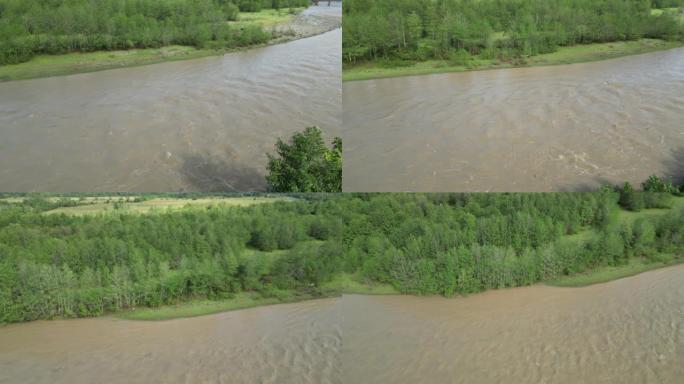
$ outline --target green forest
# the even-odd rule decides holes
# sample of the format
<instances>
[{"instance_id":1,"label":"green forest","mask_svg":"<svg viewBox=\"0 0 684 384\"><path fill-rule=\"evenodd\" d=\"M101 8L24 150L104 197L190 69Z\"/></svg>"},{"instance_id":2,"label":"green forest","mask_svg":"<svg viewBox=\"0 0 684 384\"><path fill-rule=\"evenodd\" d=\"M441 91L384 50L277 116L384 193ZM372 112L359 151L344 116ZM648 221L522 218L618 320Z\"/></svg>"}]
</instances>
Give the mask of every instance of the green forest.
<instances>
[{"instance_id":1,"label":"green forest","mask_svg":"<svg viewBox=\"0 0 684 384\"><path fill-rule=\"evenodd\" d=\"M404 62L444 59L455 65L466 65L473 59L512 61L524 57L553 52L563 46L636 40L643 38L674 40L684 40L684 26L675 12L654 13L651 9L683 6L681 0L412 0L346 0L343 5L343 59L346 64L384 60L393 65L400 65Z\"/></svg>"},{"instance_id":2,"label":"green forest","mask_svg":"<svg viewBox=\"0 0 684 384\"><path fill-rule=\"evenodd\" d=\"M233 48L262 43L271 39L270 33L255 25L236 28L227 23L237 19L240 12L254 12L269 8L301 7L309 5L311 0L98 0L0 0L0 64L14 64L24 62L39 54L61 54L73 52L84 52L118 50L137 48L156 48L171 45L193 46L199 48Z\"/></svg>"},{"instance_id":3,"label":"green forest","mask_svg":"<svg viewBox=\"0 0 684 384\"><path fill-rule=\"evenodd\" d=\"M401 293L451 295L472 293L489 289L526 285L582 272L601 266L626 264L632 257L670 263L684 252L684 197L674 197L680 192L656 178L644 183L645 193L627 185L587 193L503 194L303 194L289 200L243 207L206 206L138 215L118 209L101 214L75 215L48 212L56 208L83 203L77 199L24 196L0 199L0 323L56 318L87 317L143 306L152 307L195 299L223 300L245 291L276 298L289 292L326 296L325 284L343 274L350 274L365 284L388 283ZM619 219L628 211L667 207L654 215L651 209L628 220Z\"/></svg>"}]
</instances>

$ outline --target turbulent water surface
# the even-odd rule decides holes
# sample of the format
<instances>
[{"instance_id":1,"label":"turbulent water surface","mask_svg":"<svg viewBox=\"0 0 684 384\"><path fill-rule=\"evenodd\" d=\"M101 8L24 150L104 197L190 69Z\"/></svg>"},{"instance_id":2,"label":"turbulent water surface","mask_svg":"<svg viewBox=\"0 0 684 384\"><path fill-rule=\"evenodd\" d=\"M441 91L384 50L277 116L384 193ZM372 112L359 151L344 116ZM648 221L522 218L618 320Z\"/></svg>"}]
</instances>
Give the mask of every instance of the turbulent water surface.
<instances>
[{"instance_id":1,"label":"turbulent water surface","mask_svg":"<svg viewBox=\"0 0 684 384\"><path fill-rule=\"evenodd\" d=\"M321 126L329 137L339 135L341 107L341 29L288 43L214 57L69 76L0 83L0 191L45 191L52 192L83 191L203 191L264 190L266 152L273 152L276 139L313 125ZM341 15L340 7L315 7L306 14Z\"/></svg>"},{"instance_id":2,"label":"turbulent water surface","mask_svg":"<svg viewBox=\"0 0 684 384\"><path fill-rule=\"evenodd\" d=\"M107 318L36 322L0 327L0 383L196 383L571 383L680 383L684 373L684 266L675 266L608 283L582 288L556 288L542 285L482 293L463 298L392 296L352 296L243 310L201 317L160 322L136 322Z\"/></svg>"},{"instance_id":3,"label":"turbulent water surface","mask_svg":"<svg viewBox=\"0 0 684 384\"><path fill-rule=\"evenodd\" d=\"M548 191L579 190L609 182L640 181L655 173L682 178L684 157L684 48L599 62L559 66L524 68L349 82L343 84L345 157L344 186L345 191Z\"/></svg>"}]
</instances>

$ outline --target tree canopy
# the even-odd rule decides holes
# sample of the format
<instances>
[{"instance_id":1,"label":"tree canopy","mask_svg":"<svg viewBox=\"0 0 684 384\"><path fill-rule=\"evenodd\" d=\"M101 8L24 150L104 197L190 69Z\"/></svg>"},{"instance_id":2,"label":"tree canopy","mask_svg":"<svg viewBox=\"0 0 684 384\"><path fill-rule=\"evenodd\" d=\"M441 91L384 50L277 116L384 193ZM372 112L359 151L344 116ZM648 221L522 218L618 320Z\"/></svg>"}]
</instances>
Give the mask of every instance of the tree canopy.
<instances>
[{"instance_id":1,"label":"tree canopy","mask_svg":"<svg viewBox=\"0 0 684 384\"><path fill-rule=\"evenodd\" d=\"M132 214L118 209L98 215L74 216L44 213L58 206L75 204L73 200L49 200L30 198L18 204L0 200L0 323L59 317L85 317L138 306L157 306L194 298L224 298L247 290L268 297L284 290L316 292L339 273L360 274L366 281L388 283L405 293L450 295L477 292L487 289L523 285L576 273L602 265L619 265L636 256L654 258L663 253L676 253L684 250L684 212L678 209L661 216L645 216L637 221L621 223L614 220L618 196L609 189L591 193L499 194L302 194L298 200L242 207L214 206L148 214ZM593 235L580 242L573 235L587 231Z\"/></svg>"},{"instance_id":2,"label":"tree canopy","mask_svg":"<svg viewBox=\"0 0 684 384\"><path fill-rule=\"evenodd\" d=\"M239 11L258 11L264 8L309 5L311 0L100 0L0 0L0 65L24 62L39 54L60 54L72 52L86 52L104 50L122 50L134 48L154 48L176 44L206 48L230 48L262 43L270 39L270 33L255 24L236 29L226 22L238 19Z\"/></svg>"},{"instance_id":3,"label":"tree canopy","mask_svg":"<svg viewBox=\"0 0 684 384\"><path fill-rule=\"evenodd\" d=\"M455 54L465 57L474 56L484 59L510 60L514 58L552 52L561 46L630 40L641 38L681 39L684 29L673 14L651 15L651 0L346 0L343 6L343 57L346 62L353 62L385 59L424 60L434 58L446 59ZM656 1L655 6L673 5L678 2Z\"/></svg>"},{"instance_id":4,"label":"tree canopy","mask_svg":"<svg viewBox=\"0 0 684 384\"><path fill-rule=\"evenodd\" d=\"M327 148L320 129L316 127L308 127L302 132L295 133L287 143L279 139L276 145L277 156L269 154L268 171L267 181L271 192L342 192L342 142L340 138L334 138L331 148Z\"/></svg>"}]
</instances>

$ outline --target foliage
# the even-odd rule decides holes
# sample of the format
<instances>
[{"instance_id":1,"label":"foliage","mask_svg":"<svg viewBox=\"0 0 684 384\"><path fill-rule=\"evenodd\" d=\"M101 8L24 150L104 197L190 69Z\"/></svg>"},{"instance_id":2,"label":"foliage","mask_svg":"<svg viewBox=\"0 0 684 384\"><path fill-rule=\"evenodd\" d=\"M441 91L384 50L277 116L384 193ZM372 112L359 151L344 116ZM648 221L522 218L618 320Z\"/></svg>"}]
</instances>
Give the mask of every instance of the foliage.
<instances>
[{"instance_id":1,"label":"foliage","mask_svg":"<svg viewBox=\"0 0 684 384\"><path fill-rule=\"evenodd\" d=\"M654 175L646 181L642 183L643 193L637 193L630 183L626 183L622 186L615 187L619 197L618 204L625 209L637 212L645 208L669 208L672 197L672 194L678 194L678 190L673 185L670 180L660 178Z\"/></svg>"},{"instance_id":2,"label":"foliage","mask_svg":"<svg viewBox=\"0 0 684 384\"><path fill-rule=\"evenodd\" d=\"M279 139L276 145L277 156L269 155L267 183L269 184L269 190L273 192L342 192L342 142L340 138L334 138L331 149L327 148L323 139L321 130L316 127L308 127L302 132L295 133L287 144Z\"/></svg>"},{"instance_id":3,"label":"foliage","mask_svg":"<svg viewBox=\"0 0 684 384\"><path fill-rule=\"evenodd\" d=\"M381 194L303 195L304 199L243 207L216 206L145 215L126 213L120 210L92 216L45 215L56 204L40 198L0 204L0 323L60 317L86 317L139 306L156 307L190 299L218 299L244 294L269 297L281 291L313 295L327 283L345 274L353 274L368 282L388 284L405 293L454 295L477 292L487 289L523 285L580 273L600 266L623 265L633 257L648 258L659 253L676 253L684 251L684 212L675 211L659 216L645 216L631 224L620 224L608 219L618 197L610 190L588 193L510 194Z\"/></svg>"},{"instance_id":4,"label":"foliage","mask_svg":"<svg viewBox=\"0 0 684 384\"><path fill-rule=\"evenodd\" d=\"M671 179L661 178L655 175L651 175L642 185L643 190L647 192L660 193L677 193L678 189L674 186Z\"/></svg>"},{"instance_id":5,"label":"foliage","mask_svg":"<svg viewBox=\"0 0 684 384\"><path fill-rule=\"evenodd\" d=\"M253 24L240 29L231 27L227 21L238 19L238 9L244 11L256 11L265 8L308 5L310 0L124 0L102 0L98 1L84 0L0 0L0 65L24 62L39 54L61 54L71 52L83 52L117 50L136 48L156 48L175 44L207 48L231 48L261 43L270 40L270 34Z\"/></svg>"},{"instance_id":6,"label":"foliage","mask_svg":"<svg viewBox=\"0 0 684 384\"><path fill-rule=\"evenodd\" d=\"M346 0L343 6L343 57L345 62L377 61L383 58L398 58L419 61L431 59L448 59L456 65L464 65L465 52L474 58L516 61L521 57L553 52L560 46L632 40L643 38L681 39L684 34L684 29L673 14L665 13L658 15L651 14L651 0L358 0ZM671 1L656 1L656 7Z\"/></svg>"}]
</instances>

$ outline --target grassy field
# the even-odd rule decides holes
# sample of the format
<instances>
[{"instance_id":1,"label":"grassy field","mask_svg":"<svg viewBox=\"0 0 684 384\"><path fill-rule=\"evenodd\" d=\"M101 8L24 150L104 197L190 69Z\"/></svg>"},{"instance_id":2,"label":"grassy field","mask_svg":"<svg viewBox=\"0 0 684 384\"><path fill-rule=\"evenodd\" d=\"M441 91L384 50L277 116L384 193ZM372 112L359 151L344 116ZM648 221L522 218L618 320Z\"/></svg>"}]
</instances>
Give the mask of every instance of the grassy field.
<instances>
[{"instance_id":1,"label":"grassy field","mask_svg":"<svg viewBox=\"0 0 684 384\"><path fill-rule=\"evenodd\" d=\"M450 65L447 60L432 60L414 63L399 67L386 67L378 63L366 63L354 66L346 66L343 70L343 81L352 81L395 77L478 70L487 70L518 67L558 65L596 61L638 54L660 51L684 46L684 42L673 42L656 39L643 39L634 41L583 45L559 48L556 52L526 58L524 63L503 62L498 60L489 60L473 59L469 65Z\"/></svg>"},{"instance_id":2,"label":"grassy field","mask_svg":"<svg viewBox=\"0 0 684 384\"><path fill-rule=\"evenodd\" d=\"M123 51L108 51L85 53L72 53L61 55L43 55L37 56L29 61L21 64L0 66L0 81L10 81L44 77L68 75L78 73L85 73L117 68L137 66L165 62L198 58L223 53L223 51L205 50L182 46L171 46L160 48L138 49Z\"/></svg>"},{"instance_id":3,"label":"grassy field","mask_svg":"<svg viewBox=\"0 0 684 384\"><path fill-rule=\"evenodd\" d=\"M300 301L314 298L313 296L307 295L295 295L291 292L284 291L277 297L271 297L265 298L255 293L242 293L236 294L233 298L224 300L197 300L185 302L177 305L164 306L157 308L143 308L119 313L115 316L130 320L168 320L177 318L194 317L240 309L250 308L258 306Z\"/></svg>"},{"instance_id":4,"label":"grassy field","mask_svg":"<svg viewBox=\"0 0 684 384\"><path fill-rule=\"evenodd\" d=\"M84 202L84 204L72 207L63 207L44 212L47 214L63 214L77 216L110 213L149 213L173 211L187 208L191 208L215 206L238 206L242 207L256 204L271 203L281 201L291 201L291 198L281 197L218 197L212 198L205 198L191 199L157 198L139 202L131 202L130 197L127 203L125 199L112 199L108 201L93 200Z\"/></svg>"},{"instance_id":5,"label":"grassy field","mask_svg":"<svg viewBox=\"0 0 684 384\"><path fill-rule=\"evenodd\" d=\"M0 81L9 81L92 72L117 68L139 66L174 61L185 60L223 54L242 49L198 49L194 47L173 45L168 47L117 51L105 51L85 53L72 53L61 55L40 55L27 62L21 64L0 66ZM243 13L239 15L239 21L229 23L239 28L249 25L261 25L267 30L276 25L286 23L304 8L295 8L292 14L286 9L278 11L270 9L252 13Z\"/></svg>"},{"instance_id":6,"label":"grassy field","mask_svg":"<svg viewBox=\"0 0 684 384\"><path fill-rule=\"evenodd\" d=\"M238 21L234 22L230 22L230 24L237 25L238 27L250 24L255 25L259 25L267 29L277 25L286 23L290 21L294 15L302 12L305 8L292 8L291 10L285 9L275 10L273 9L263 10L259 12L243 13L239 15Z\"/></svg>"}]
</instances>

